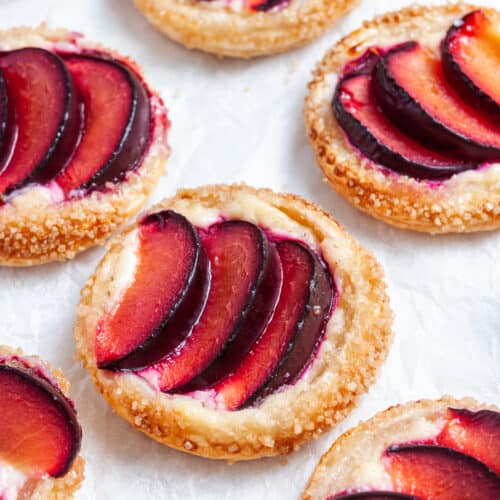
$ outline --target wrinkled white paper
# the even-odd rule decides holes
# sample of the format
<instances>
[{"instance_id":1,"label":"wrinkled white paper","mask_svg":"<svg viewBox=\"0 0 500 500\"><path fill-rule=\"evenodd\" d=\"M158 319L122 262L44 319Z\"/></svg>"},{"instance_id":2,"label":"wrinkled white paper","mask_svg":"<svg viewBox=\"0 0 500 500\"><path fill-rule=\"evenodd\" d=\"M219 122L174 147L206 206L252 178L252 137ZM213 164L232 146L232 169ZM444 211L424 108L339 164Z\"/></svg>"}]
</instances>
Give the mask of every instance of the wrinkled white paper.
<instances>
[{"instance_id":1,"label":"wrinkled white paper","mask_svg":"<svg viewBox=\"0 0 500 500\"><path fill-rule=\"evenodd\" d=\"M30 269L0 269L0 342L22 347L26 353L36 353L64 370L71 382L71 397L75 400L84 431L83 454L87 462L86 478L78 499L208 499L297 499L318 459L340 432L392 404L418 398L449 395L469 396L500 405L500 233L435 237L399 231L372 219L347 204L324 183L306 138L302 116L303 101L312 69L328 47L372 15L410 3L403 0L365 1L318 42L284 55L251 61L228 61L184 49L155 32L134 9L131 0L0 0L0 27L48 22L51 27L62 26L81 32L140 61L149 80L160 90L168 107L173 125L170 137L173 154L168 165L168 174L157 187L151 203L175 192L177 188L209 183L241 181L299 194L329 210L356 237L377 255L386 270L395 321L396 340L378 381L349 418L335 430L291 456L232 465L189 456L154 443L114 415L94 389L85 370L74 361L73 324L80 291L104 251L100 248L90 250L71 262ZM498 0L481 1L497 7Z\"/></svg>"}]
</instances>

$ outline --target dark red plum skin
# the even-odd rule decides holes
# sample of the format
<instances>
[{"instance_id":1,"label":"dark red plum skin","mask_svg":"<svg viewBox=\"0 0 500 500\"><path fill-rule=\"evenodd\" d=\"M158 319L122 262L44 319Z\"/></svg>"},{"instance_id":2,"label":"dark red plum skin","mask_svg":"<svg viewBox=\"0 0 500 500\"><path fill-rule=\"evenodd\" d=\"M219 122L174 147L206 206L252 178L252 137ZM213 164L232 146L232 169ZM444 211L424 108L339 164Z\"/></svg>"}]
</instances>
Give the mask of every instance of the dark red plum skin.
<instances>
[{"instance_id":1,"label":"dark red plum skin","mask_svg":"<svg viewBox=\"0 0 500 500\"><path fill-rule=\"evenodd\" d=\"M7 129L8 113L8 97L5 79L0 71L0 151L3 151L4 146L4 142Z\"/></svg>"},{"instance_id":2,"label":"dark red plum skin","mask_svg":"<svg viewBox=\"0 0 500 500\"><path fill-rule=\"evenodd\" d=\"M295 383L305 371L316 354L325 332L325 328L331 315L334 304L336 292L335 285L325 264L307 246L297 242L308 253L311 263L312 275L309 290L309 296L303 317L297 327L296 333L290 342L285 354L274 372L261 390L256 393L247 404L254 404L285 387Z\"/></svg>"},{"instance_id":3,"label":"dark red plum skin","mask_svg":"<svg viewBox=\"0 0 500 500\"><path fill-rule=\"evenodd\" d=\"M443 68L446 77L450 84L467 100L473 103L480 109L496 118L500 118L500 104L493 99L472 80L464 71L454 55L452 48L453 39L458 36L461 28L466 24L473 21L475 16L482 11L475 11L468 14L458 21L453 24L448 31L441 45L441 53ZM493 74L491 78L496 78Z\"/></svg>"},{"instance_id":4,"label":"dark red plum skin","mask_svg":"<svg viewBox=\"0 0 500 500\"><path fill-rule=\"evenodd\" d=\"M368 491L364 492L343 494L329 497L327 500L424 500L417 497L398 493L394 492L384 491Z\"/></svg>"},{"instance_id":5,"label":"dark red plum skin","mask_svg":"<svg viewBox=\"0 0 500 500\"><path fill-rule=\"evenodd\" d=\"M377 100L383 112L407 134L418 135L419 140L431 148L453 154L461 155L472 162L479 162L496 161L500 159L500 148L493 145L481 144L470 138L450 128L445 124L440 122L438 118L430 115L425 111L421 104L411 97L408 93L398 82L391 72L389 65L389 59L400 51L412 51L418 48L418 42L410 41L396 46L383 55L377 63L374 70L374 90Z\"/></svg>"},{"instance_id":6,"label":"dark red plum skin","mask_svg":"<svg viewBox=\"0 0 500 500\"><path fill-rule=\"evenodd\" d=\"M42 392L49 394L54 402L66 416L70 428L72 433L72 446L65 463L51 476L56 477L62 477L69 471L81 448L82 434L82 430L77 418L77 415L72 403L68 400L60 390L47 380L41 376L37 374L35 370L21 365L20 363L16 363L16 366L12 366L6 362L0 362L0 371L23 379L32 384Z\"/></svg>"},{"instance_id":7,"label":"dark red plum skin","mask_svg":"<svg viewBox=\"0 0 500 500\"><path fill-rule=\"evenodd\" d=\"M208 295L210 280L210 264L197 232L190 222L182 216L172 211L167 210L149 215L142 219L140 225L155 224L161 228L165 222L165 218L173 216L181 218L184 224L192 234L192 239L195 246L195 257L191 273L180 296L157 329L139 346L127 356L118 360L98 366L101 368L116 371L137 371L149 366L161 360L175 349L190 333L198 321L203 311Z\"/></svg>"},{"instance_id":8,"label":"dark red plum skin","mask_svg":"<svg viewBox=\"0 0 500 500\"><path fill-rule=\"evenodd\" d=\"M33 170L19 182L8 187L3 194L7 195L31 183L42 183L52 179L58 172L61 165L66 163L65 159L68 155L68 151L72 151L77 143L81 133L82 118L81 111L81 102L73 84L72 79L63 61L58 55L40 48L24 48L13 51L0 53L0 58L5 58L13 54L19 57L28 57L32 54L43 54L47 60L45 64L51 64L59 74L64 90L61 96L61 114L55 135L52 142ZM7 112L5 128L1 143L2 149L3 163L10 157L10 150L14 145L16 130L15 103L7 97L8 107L3 106L4 100L2 95L2 119ZM36 82L40 85L44 85L44 82Z\"/></svg>"},{"instance_id":9,"label":"dark red plum skin","mask_svg":"<svg viewBox=\"0 0 500 500\"><path fill-rule=\"evenodd\" d=\"M266 255L266 262L260 274L254 290L254 299L250 310L238 329L226 345L216 360L202 373L186 385L175 390L176 393L186 393L209 388L236 369L253 344L264 330L271 318L278 300L281 288L282 274L281 265L277 251L274 245L270 243L266 236L263 248Z\"/></svg>"},{"instance_id":10,"label":"dark red plum skin","mask_svg":"<svg viewBox=\"0 0 500 500\"><path fill-rule=\"evenodd\" d=\"M372 72L380 56L373 52L367 52L360 60L351 63L337 85L332 105L334 115L341 128L343 129L352 145L359 149L368 159L395 172L418 179L439 180L448 178L455 174L477 167L475 163L450 159L450 166L437 166L425 165L400 154L379 141L369 128L362 123L343 106L341 95L344 85L348 85L350 79L361 76L372 81Z\"/></svg>"},{"instance_id":11,"label":"dark red plum skin","mask_svg":"<svg viewBox=\"0 0 500 500\"><path fill-rule=\"evenodd\" d=\"M150 143L152 124L151 108L148 92L144 84L135 73L121 62L101 55L91 54L85 54L77 55L73 54L65 56L66 60L72 59L85 58L90 61L105 62L116 67L123 73L130 84L133 96L130 103L130 111L124 134L112 155L96 172L88 181L81 185L79 189L93 190L105 187L106 183L117 183L124 178L128 171L132 171L139 166Z\"/></svg>"},{"instance_id":12,"label":"dark red plum skin","mask_svg":"<svg viewBox=\"0 0 500 500\"><path fill-rule=\"evenodd\" d=\"M476 498L480 500L491 500L495 498L500 498L500 476L481 462L473 457L445 447L433 445L418 445L404 444L391 446L384 452L384 457L387 461L386 468L392 477L393 460L400 461L406 466L406 474L412 474L406 483L411 484L420 479L423 471L414 466L420 463L424 465L430 461L429 470L426 474L426 480L425 486L429 492L433 490L433 486L427 477L427 473L435 473L433 479L437 480L436 474L441 473L445 476L439 475L438 484L434 485L437 491L442 490L447 481L451 481L448 486L456 485L458 479L462 488L471 488L464 491L464 498ZM443 468L439 472L435 470L436 464Z\"/></svg>"}]
</instances>

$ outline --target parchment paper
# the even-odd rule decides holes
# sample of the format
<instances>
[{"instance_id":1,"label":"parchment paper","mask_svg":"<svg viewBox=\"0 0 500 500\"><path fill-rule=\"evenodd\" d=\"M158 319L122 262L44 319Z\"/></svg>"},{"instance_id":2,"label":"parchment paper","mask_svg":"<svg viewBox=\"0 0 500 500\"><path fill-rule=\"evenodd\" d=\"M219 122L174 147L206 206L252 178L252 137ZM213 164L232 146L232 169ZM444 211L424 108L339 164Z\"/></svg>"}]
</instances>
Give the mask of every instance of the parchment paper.
<instances>
[{"instance_id":1,"label":"parchment paper","mask_svg":"<svg viewBox=\"0 0 500 500\"><path fill-rule=\"evenodd\" d=\"M67 264L53 264L31 269L0 269L0 342L22 347L27 353L38 354L64 370L71 382L71 395L76 403L84 431L83 454L87 462L86 479L78 499L217 499L296 499L321 455L339 433L389 405L415 398L470 395L488 402L500 404L500 268L500 233L434 237L396 230L357 211L335 194L323 181L306 138L302 116L303 100L313 67L329 46L374 14L409 3L404 1L366 0L317 43L287 54L253 61L224 61L182 48L155 32L134 9L131 0L0 0L0 27L43 22L74 29L134 57L142 64L149 80L161 91L173 122L170 138L173 153L168 166L169 173L159 184L151 203L175 192L177 188L209 183L241 181L300 194L331 212L349 231L376 254L386 271L395 319L396 340L376 386L361 401L358 409L338 428L289 457L231 465L192 457L154 443L114 415L93 387L85 370L74 361L73 324L80 291L104 251L100 248L90 250ZM498 8L498 0L482 1Z\"/></svg>"}]
</instances>

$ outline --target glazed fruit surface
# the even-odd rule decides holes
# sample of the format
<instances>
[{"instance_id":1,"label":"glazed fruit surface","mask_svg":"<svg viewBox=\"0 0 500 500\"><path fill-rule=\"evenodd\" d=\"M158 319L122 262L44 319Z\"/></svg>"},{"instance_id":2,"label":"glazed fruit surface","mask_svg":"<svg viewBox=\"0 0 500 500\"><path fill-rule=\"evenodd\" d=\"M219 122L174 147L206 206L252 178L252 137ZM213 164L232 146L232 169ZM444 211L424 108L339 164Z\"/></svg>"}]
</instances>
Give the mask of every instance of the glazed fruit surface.
<instances>
[{"instance_id":1,"label":"glazed fruit surface","mask_svg":"<svg viewBox=\"0 0 500 500\"><path fill-rule=\"evenodd\" d=\"M369 499L412 498L419 500L447 500L462 498L466 499L489 500L500 496L500 456L498 452L500 445L500 413L490 410L471 411L466 409L448 408L443 428L437 436L425 441L394 444L387 447L381 458L383 465L391 480L393 492L379 491L354 492L348 494L342 493L330 498L346 500L365 498Z\"/></svg>"},{"instance_id":2,"label":"glazed fruit surface","mask_svg":"<svg viewBox=\"0 0 500 500\"><path fill-rule=\"evenodd\" d=\"M335 300L335 284L320 256L303 243L267 232L252 223L241 220L223 220L208 227L195 229L185 218L171 211L163 211L144 217L139 224L134 275L116 305L99 323L95 336L95 351L99 367L118 371L133 371L159 390L209 400L217 408L235 410L257 403L265 397L297 381L312 361L320 343ZM195 314L178 314L179 310L193 311L192 303L198 305ZM145 303L145 307L133 307L137 302Z\"/></svg>"},{"instance_id":3,"label":"glazed fruit surface","mask_svg":"<svg viewBox=\"0 0 500 500\"><path fill-rule=\"evenodd\" d=\"M9 465L20 471L26 478L36 480L46 476L63 477L72 465L79 451L81 443L81 429L78 423L74 407L62 392L55 381L45 370L44 366L31 360L15 356L0 358L0 405L2 409L0 416L0 461Z\"/></svg>"},{"instance_id":4,"label":"glazed fruit surface","mask_svg":"<svg viewBox=\"0 0 500 500\"><path fill-rule=\"evenodd\" d=\"M451 27L444 40L441 59L430 49L413 40L390 47L373 47L362 56L346 65L338 82L332 105L335 117L352 145L373 162L394 172L422 180L443 180L467 170L475 169L500 160L500 127L495 116L496 81L483 69L479 69L482 61L500 64L500 48L484 11L475 11ZM468 73L477 85L462 84ZM476 64L465 64L464 59L478 60ZM473 106L478 100L488 104L484 106ZM475 92L476 100L468 95ZM465 36L471 43L463 42Z\"/></svg>"},{"instance_id":5,"label":"glazed fruit surface","mask_svg":"<svg viewBox=\"0 0 500 500\"><path fill-rule=\"evenodd\" d=\"M137 168L145 154L150 141L152 122L148 90L134 70L122 62L100 53L56 53L40 48L26 48L0 53L0 201L6 202L22 188L42 184L62 193L64 199L83 195L93 190L104 188L123 179L128 172Z\"/></svg>"}]
</instances>

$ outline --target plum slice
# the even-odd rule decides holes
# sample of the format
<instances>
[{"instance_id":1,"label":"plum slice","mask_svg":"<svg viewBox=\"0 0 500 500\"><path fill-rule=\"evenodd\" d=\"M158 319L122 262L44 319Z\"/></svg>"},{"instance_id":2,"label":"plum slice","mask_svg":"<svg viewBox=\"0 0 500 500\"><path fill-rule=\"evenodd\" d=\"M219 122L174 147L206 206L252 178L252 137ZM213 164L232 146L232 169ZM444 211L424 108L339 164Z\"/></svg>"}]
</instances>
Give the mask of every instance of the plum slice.
<instances>
[{"instance_id":1,"label":"plum slice","mask_svg":"<svg viewBox=\"0 0 500 500\"><path fill-rule=\"evenodd\" d=\"M420 179L441 179L474 167L474 163L461 161L452 156L437 152L426 147L402 132L391 122L379 108L372 91L372 80L371 69L379 58L376 54L368 54L371 63L357 67L345 74L338 83L333 102L333 108L336 119L346 134L352 144L371 160L396 172Z\"/></svg>"},{"instance_id":2,"label":"plum slice","mask_svg":"<svg viewBox=\"0 0 500 500\"><path fill-rule=\"evenodd\" d=\"M191 381L212 363L224 347L238 332L254 303L257 286L261 281L264 267L266 263L266 236L256 225L243 221L225 221L211 227L201 238L211 265L211 282L206 304L198 323L188 337L171 352L164 356L162 360L139 373L147 380L164 392L171 391Z\"/></svg>"},{"instance_id":3,"label":"plum slice","mask_svg":"<svg viewBox=\"0 0 500 500\"><path fill-rule=\"evenodd\" d=\"M460 499L491 500L495 498L500 498L500 477L493 471L481 462L470 456L444 447L427 445L396 445L387 449L385 453L385 466L392 479L394 489L398 492L415 495L430 500L455 500Z\"/></svg>"},{"instance_id":4,"label":"plum slice","mask_svg":"<svg viewBox=\"0 0 500 500\"><path fill-rule=\"evenodd\" d=\"M0 364L0 447L0 459L6 462L32 477L39 477L45 474L55 477L63 476L70 468L80 448L81 432L73 407L59 389L40 376L35 371L17 362L13 363L7 361Z\"/></svg>"},{"instance_id":5,"label":"plum slice","mask_svg":"<svg viewBox=\"0 0 500 500\"><path fill-rule=\"evenodd\" d=\"M330 275L324 263L313 253L303 246L308 251L313 271L309 289L309 297L302 320L298 326L297 330L275 372L263 388L253 399L260 400L285 386L295 383L308 367L316 352L322 339L334 302L335 288Z\"/></svg>"},{"instance_id":6,"label":"plum slice","mask_svg":"<svg viewBox=\"0 0 500 500\"><path fill-rule=\"evenodd\" d=\"M5 79L9 105L6 135L2 145L2 158L0 162L0 194L6 194L31 182L36 182L49 177L54 168L61 160L65 149L74 147L79 138L81 121L80 104L74 89L72 79L61 58L51 52L38 48L25 48L5 53L0 56L0 69Z\"/></svg>"},{"instance_id":7,"label":"plum slice","mask_svg":"<svg viewBox=\"0 0 500 500\"><path fill-rule=\"evenodd\" d=\"M205 389L213 385L218 381L233 372L239 365L244 357L271 320L280 295L283 279L283 273L280 259L276 247L266 239L263 247L267 255L265 264L255 291L255 298L250 311L234 336L229 340L221 353L213 363L202 373L186 385L175 391L179 393L186 393Z\"/></svg>"},{"instance_id":8,"label":"plum slice","mask_svg":"<svg viewBox=\"0 0 500 500\"><path fill-rule=\"evenodd\" d=\"M364 492L353 493L347 494L342 494L335 496L331 497L327 500L419 500L417 497L394 492L382 491L366 491Z\"/></svg>"},{"instance_id":9,"label":"plum slice","mask_svg":"<svg viewBox=\"0 0 500 500\"><path fill-rule=\"evenodd\" d=\"M442 62L445 75L452 86L467 100L471 101L481 109L496 116L500 116L500 85L497 77L500 73L500 31L483 10L477 10L470 13L451 26L442 44Z\"/></svg>"},{"instance_id":10,"label":"plum slice","mask_svg":"<svg viewBox=\"0 0 500 500\"><path fill-rule=\"evenodd\" d=\"M257 11L264 12L271 10L277 7L284 6L288 4L290 0L245 0L245 4L249 9Z\"/></svg>"},{"instance_id":11,"label":"plum slice","mask_svg":"<svg viewBox=\"0 0 500 500\"><path fill-rule=\"evenodd\" d=\"M311 299L311 290L315 269L314 262L308 249L302 244L291 241L286 241L276 244L281 261L283 270L283 283L279 300L271 320L266 328L236 369L229 375L213 386L218 401L227 409L234 410L243 406L267 381L278 366L290 344L302 327Z\"/></svg>"},{"instance_id":12,"label":"plum slice","mask_svg":"<svg viewBox=\"0 0 500 500\"><path fill-rule=\"evenodd\" d=\"M72 55L64 57L65 62L82 97L85 106L84 127L84 134L70 161L55 179L66 193L79 189L92 189L110 182L118 182L129 171L137 167L142 159L149 142L151 123L149 99L147 90L136 74L120 62L95 55Z\"/></svg>"},{"instance_id":13,"label":"plum slice","mask_svg":"<svg viewBox=\"0 0 500 500\"><path fill-rule=\"evenodd\" d=\"M500 159L500 125L463 100L446 80L440 59L427 49L415 42L407 42L393 48L380 58L374 70L374 91L378 102L383 112L404 131L434 147L460 154L471 161L494 161Z\"/></svg>"},{"instance_id":14,"label":"plum slice","mask_svg":"<svg viewBox=\"0 0 500 500\"><path fill-rule=\"evenodd\" d=\"M7 125L8 117L8 97L6 83L5 79L0 70L0 151L4 151L4 142L6 138Z\"/></svg>"},{"instance_id":15,"label":"plum slice","mask_svg":"<svg viewBox=\"0 0 500 500\"><path fill-rule=\"evenodd\" d=\"M442 445L472 456L481 461L497 473L500 474L500 413L489 410L483 410L475 412L465 409L458 409L448 408L448 420L444 428L438 437L438 443Z\"/></svg>"},{"instance_id":16,"label":"plum slice","mask_svg":"<svg viewBox=\"0 0 500 500\"><path fill-rule=\"evenodd\" d=\"M196 280L200 266L207 265L202 255L203 250L196 230L186 218L172 211L167 210L146 216L139 224L139 242L137 254L137 263L132 283L123 293L116 307L98 322L95 346L97 363L100 368L117 369L140 367L142 354L158 336L168 336L168 328L171 322L177 330L190 325L179 325L178 311L183 319L187 316L181 307L183 302L191 293L204 295ZM188 311L195 319L205 302L201 299L198 304L197 311Z\"/></svg>"}]
</instances>

